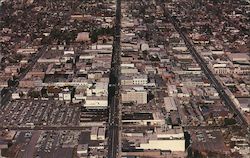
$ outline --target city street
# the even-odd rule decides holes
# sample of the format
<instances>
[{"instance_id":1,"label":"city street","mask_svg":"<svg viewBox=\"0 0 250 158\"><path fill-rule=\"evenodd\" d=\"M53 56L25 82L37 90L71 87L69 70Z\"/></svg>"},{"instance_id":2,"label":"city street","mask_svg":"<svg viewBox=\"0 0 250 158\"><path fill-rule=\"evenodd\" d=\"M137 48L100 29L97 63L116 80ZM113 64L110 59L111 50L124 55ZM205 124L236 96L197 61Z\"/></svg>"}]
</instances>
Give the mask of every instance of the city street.
<instances>
[{"instance_id":1,"label":"city street","mask_svg":"<svg viewBox=\"0 0 250 158\"><path fill-rule=\"evenodd\" d=\"M119 146L119 103L120 105L119 91L120 79L119 81L120 69L120 33L121 25L120 27L121 19L121 2L122 1L118 0L116 2L116 12L115 29L114 38L113 49L112 60L110 77L109 90L109 119L108 140L108 156L109 158L113 158L117 157L119 150L118 152Z\"/></svg>"}]
</instances>

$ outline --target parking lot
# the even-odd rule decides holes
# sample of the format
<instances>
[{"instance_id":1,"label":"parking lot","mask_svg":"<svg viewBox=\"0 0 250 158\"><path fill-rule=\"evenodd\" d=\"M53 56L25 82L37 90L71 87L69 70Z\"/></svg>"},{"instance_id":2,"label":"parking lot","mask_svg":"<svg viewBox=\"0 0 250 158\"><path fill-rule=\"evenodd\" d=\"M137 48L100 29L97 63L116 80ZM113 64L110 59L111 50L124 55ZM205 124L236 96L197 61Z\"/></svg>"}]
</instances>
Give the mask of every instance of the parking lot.
<instances>
[{"instance_id":1,"label":"parking lot","mask_svg":"<svg viewBox=\"0 0 250 158\"><path fill-rule=\"evenodd\" d=\"M16 100L18 101L13 101L4 106L1 107L0 112L0 116L1 126L3 127L7 126L10 127L17 126L21 127L30 126L54 126L58 127L67 125L68 126L77 126L79 125L80 109L80 105L74 105L64 104L63 102L59 101L49 100L51 101L31 100Z\"/></svg>"},{"instance_id":2,"label":"parking lot","mask_svg":"<svg viewBox=\"0 0 250 158\"><path fill-rule=\"evenodd\" d=\"M228 149L225 145L223 136L221 131L219 130L193 130L190 132L191 136L192 144L192 148L193 148L200 151L208 151L215 152L228 151Z\"/></svg>"},{"instance_id":3,"label":"parking lot","mask_svg":"<svg viewBox=\"0 0 250 158\"><path fill-rule=\"evenodd\" d=\"M74 150L77 146L79 142L81 133L84 132L89 131L88 127L84 130L75 131L67 130L62 130L56 131L52 130L44 131L21 131L16 133L15 140L13 146L11 147L9 153L8 151L10 157L25 158L45 158L56 157L71 158L73 154L74 156L75 151Z\"/></svg>"},{"instance_id":4,"label":"parking lot","mask_svg":"<svg viewBox=\"0 0 250 158\"><path fill-rule=\"evenodd\" d=\"M52 156L59 157L71 157L73 152L73 148L78 145L78 140L80 133L79 131L46 131L41 134L38 140L36 145L37 153L40 157L54 157Z\"/></svg>"}]
</instances>

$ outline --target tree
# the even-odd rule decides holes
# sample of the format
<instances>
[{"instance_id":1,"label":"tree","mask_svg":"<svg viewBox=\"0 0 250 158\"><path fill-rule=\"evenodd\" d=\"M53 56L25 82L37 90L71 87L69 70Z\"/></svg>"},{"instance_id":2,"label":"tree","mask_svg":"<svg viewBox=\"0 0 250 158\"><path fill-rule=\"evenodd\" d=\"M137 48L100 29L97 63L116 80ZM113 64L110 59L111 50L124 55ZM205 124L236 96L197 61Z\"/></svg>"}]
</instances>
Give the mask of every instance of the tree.
<instances>
[{"instance_id":1,"label":"tree","mask_svg":"<svg viewBox=\"0 0 250 158\"><path fill-rule=\"evenodd\" d=\"M62 34L61 30L57 29L59 28L56 28L52 29L52 30L50 34L50 37L53 39L59 40L60 39Z\"/></svg>"},{"instance_id":2,"label":"tree","mask_svg":"<svg viewBox=\"0 0 250 158\"><path fill-rule=\"evenodd\" d=\"M106 27L108 28L101 28L93 30L90 34L91 41L94 43L97 42L98 38L98 36L107 35L108 35L112 36L114 33L114 28Z\"/></svg>"},{"instance_id":3,"label":"tree","mask_svg":"<svg viewBox=\"0 0 250 158\"><path fill-rule=\"evenodd\" d=\"M30 97L32 98L36 98L40 97L40 96L39 92L34 91L30 91L29 94Z\"/></svg>"},{"instance_id":4,"label":"tree","mask_svg":"<svg viewBox=\"0 0 250 158\"><path fill-rule=\"evenodd\" d=\"M236 124L236 120L233 118L225 118L224 120L224 124L225 126L232 125Z\"/></svg>"}]
</instances>

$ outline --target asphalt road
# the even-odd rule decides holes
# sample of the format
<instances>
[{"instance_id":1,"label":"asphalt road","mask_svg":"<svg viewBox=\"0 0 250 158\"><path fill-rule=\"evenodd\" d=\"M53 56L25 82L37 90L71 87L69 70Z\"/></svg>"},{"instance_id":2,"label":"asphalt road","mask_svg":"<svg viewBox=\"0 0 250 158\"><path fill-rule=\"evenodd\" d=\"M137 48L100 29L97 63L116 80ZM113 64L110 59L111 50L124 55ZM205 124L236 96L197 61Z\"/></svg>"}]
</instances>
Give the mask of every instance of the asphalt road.
<instances>
[{"instance_id":1,"label":"asphalt road","mask_svg":"<svg viewBox=\"0 0 250 158\"><path fill-rule=\"evenodd\" d=\"M247 128L248 125L247 122L238 109L232 101L231 99L226 93L223 86L221 84L216 78L215 76L208 67L205 61L204 60L196 50L192 44L191 43L189 39L186 35L181 29L181 27L173 17L166 11L165 14L167 18L168 16L174 26L176 30L180 35L185 42L191 54L199 65L201 66L201 68L206 76L210 81L218 92L221 98L233 113L235 114L239 124L243 126L245 128Z\"/></svg>"},{"instance_id":2,"label":"asphalt road","mask_svg":"<svg viewBox=\"0 0 250 158\"><path fill-rule=\"evenodd\" d=\"M121 21L121 0L116 0L116 10L115 29L114 34L113 51L112 56L111 71L110 75L109 92L109 110L108 131L108 158L114 158L118 157L119 149L119 121L120 123L119 116L119 112L120 96L119 98L120 92L120 63L120 53L121 55L120 48L120 41Z\"/></svg>"}]
</instances>

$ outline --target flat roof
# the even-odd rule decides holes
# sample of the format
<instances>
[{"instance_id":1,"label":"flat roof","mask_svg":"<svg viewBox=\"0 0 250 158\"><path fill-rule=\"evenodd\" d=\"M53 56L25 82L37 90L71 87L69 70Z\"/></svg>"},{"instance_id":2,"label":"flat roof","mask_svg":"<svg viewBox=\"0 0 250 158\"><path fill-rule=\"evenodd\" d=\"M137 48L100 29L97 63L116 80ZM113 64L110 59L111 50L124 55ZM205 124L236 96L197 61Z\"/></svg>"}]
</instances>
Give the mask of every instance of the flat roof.
<instances>
[{"instance_id":1,"label":"flat roof","mask_svg":"<svg viewBox=\"0 0 250 158\"><path fill-rule=\"evenodd\" d=\"M122 116L122 120L153 120L153 114L151 113L132 113L130 114L123 114Z\"/></svg>"}]
</instances>

